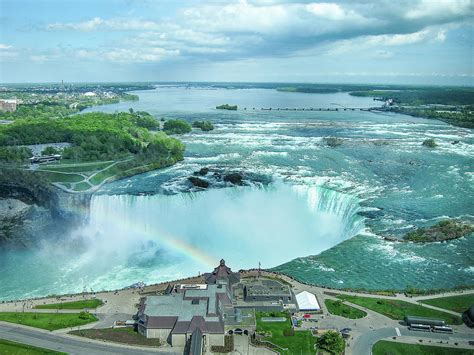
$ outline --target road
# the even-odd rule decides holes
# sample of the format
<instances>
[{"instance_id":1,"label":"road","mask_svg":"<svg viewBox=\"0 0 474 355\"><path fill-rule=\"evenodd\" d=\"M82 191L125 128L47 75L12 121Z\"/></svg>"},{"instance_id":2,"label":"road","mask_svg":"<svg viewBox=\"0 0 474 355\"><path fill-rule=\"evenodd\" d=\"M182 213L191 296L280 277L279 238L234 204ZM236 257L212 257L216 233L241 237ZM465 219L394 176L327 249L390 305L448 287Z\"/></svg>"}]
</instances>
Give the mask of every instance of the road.
<instances>
[{"instance_id":1,"label":"road","mask_svg":"<svg viewBox=\"0 0 474 355\"><path fill-rule=\"evenodd\" d=\"M178 352L171 348L161 349L146 349L134 348L124 345L108 344L103 344L99 342L84 338L70 336L58 333L53 333L32 328L23 327L16 325L0 322L0 338L27 344L57 351L65 352L72 355L88 355L93 354L102 355L121 354L140 355L151 354L155 355L160 354L182 354L181 350Z\"/></svg>"},{"instance_id":2,"label":"road","mask_svg":"<svg viewBox=\"0 0 474 355\"><path fill-rule=\"evenodd\" d=\"M351 349L346 353L359 354L371 354L371 350L374 344L380 340L387 338L397 337L397 340L410 343L416 343L420 344L419 340L422 339L424 345L438 345L435 343L443 342L446 346L457 347L454 343L458 343L462 345L463 348L468 348L467 342L470 340L474 340L474 334L472 335L464 333L454 334L444 334L436 333L411 331L404 327L397 327L402 338L399 337L395 328L386 328L378 329L366 332L359 336Z\"/></svg>"}]
</instances>

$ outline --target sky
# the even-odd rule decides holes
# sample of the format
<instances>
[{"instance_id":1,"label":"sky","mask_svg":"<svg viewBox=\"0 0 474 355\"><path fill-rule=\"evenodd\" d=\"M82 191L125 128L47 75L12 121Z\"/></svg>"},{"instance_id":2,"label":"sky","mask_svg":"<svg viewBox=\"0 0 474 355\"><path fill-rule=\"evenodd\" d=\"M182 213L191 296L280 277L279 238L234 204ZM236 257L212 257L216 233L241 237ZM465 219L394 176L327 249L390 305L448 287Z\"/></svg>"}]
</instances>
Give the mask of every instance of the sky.
<instances>
[{"instance_id":1,"label":"sky","mask_svg":"<svg viewBox=\"0 0 474 355\"><path fill-rule=\"evenodd\" d=\"M189 81L357 83L434 84L474 85L473 45L474 21L474 0L342 0L338 1L266 0L0 0L0 82L52 82Z\"/></svg>"}]
</instances>

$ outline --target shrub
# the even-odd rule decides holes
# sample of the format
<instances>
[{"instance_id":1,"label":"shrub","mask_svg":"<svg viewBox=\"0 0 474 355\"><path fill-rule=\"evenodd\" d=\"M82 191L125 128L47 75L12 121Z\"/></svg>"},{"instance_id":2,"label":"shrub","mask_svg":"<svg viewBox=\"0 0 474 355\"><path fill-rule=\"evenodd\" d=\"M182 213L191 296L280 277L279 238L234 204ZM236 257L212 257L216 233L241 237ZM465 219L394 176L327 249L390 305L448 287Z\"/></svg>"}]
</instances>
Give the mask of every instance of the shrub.
<instances>
[{"instance_id":1,"label":"shrub","mask_svg":"<svg viewBox=\"0 0 474 355\"><path fill-rule=\"evenodd\" d=\"M342 337L338 332L334 331L329 331L321 336L317 341L317 346L322 349L334 354L339 354L343 352L345 348L345 343Z\"/></svg>"},{"instance_id":2,"label":"shrub","mask_svg":"<svg viewBox=\"0 0 474 355\"><path fill-rule=\"evenodd\" d=\"M431 139L425 139L427 140L423 141L422 145L429 148L433 148L437 147L437 145L434 139L430 138Z\"/></svg>"},{"instance_id":3,"label":"shrub","mask_svg":"<svg viewBox=\"0 0 474 355\"><path fill-rule=\"evenodd\" d=\"M192 128L190 124L184 120L178 119L174 119L176 120L169 120L164 123L163 129L166 133L173 134L183 134L191 132Z\"/></svg>"},{"instance_id":4,"label":"shrub","mask_svg":"<svg viewBox=\"0 0 474 355\"><path fill-rule=\"evenodd\" d=\"M61 153L59 152L61 151L53 146L48 146L40 153L43 155L53 155Z\"/></svg>"},{"instance_id":5,"label":"shrub","mask_svg":"<svg viewBox=\"0 0 474 355\"><path fill-rule=\"evenodd\" d=\"M229 335L226 335L224 339L224 346L211 346L211 351L217 353L228 353L233 351L234 349L234 340L233 336Z\"/></svg>"},{"instance_id":6,"label":"shrub","mask_svg":"<svg viewBox=\"0 0 474 355\"><path fill-rule=\"evenodd\" d=\"M330 147L336 147L342 145L343 141L341 138L333 137L328 137L326 138L325 139L326 145Z\"/></svg>"},{"instance_id":7,"label":"shrub","mask_svg":"<svg viewBox=\"0 0 474 355\"><path fill-rule=\"evenodd\" d=\"M90 314L84 311L81 311L79 314L79 318L85 320L89 319L90 318Z\"/></svg>"},{"instance_id":8,"label":"shrub","mask_svg":"<svg viewBox=\"0 0 474 355\"><path fill-rule=\"evenodd\" d=\"M209 121L196 121L191 125L194 127L199 128L203 131L209 131L214 129L214 128L213 124Z\"/></svg>"}]
</instances>

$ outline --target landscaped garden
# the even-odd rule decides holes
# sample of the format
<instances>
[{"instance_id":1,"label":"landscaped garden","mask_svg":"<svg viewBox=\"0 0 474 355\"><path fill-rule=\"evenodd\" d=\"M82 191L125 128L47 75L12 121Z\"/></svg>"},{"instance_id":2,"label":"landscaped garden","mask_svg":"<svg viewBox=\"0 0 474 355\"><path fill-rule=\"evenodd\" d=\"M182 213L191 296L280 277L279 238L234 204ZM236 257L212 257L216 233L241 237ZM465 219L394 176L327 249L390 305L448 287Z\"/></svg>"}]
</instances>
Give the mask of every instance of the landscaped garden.
<instances>
[{"instance_id":1,"label":"landscaped garden","mask_svg":"<svg viewBox=\"0 0 474 355\"><path fill-rule=\"evenodd\" d=\"M75 313L44 313L22 312L0 312L0 321L3 321L13 323L49 330L49 331L65 328L70 328L83 325L94 322L98 320L94 315L85 312Z\"/></svg>"},{"instance_id":2,"label":"landscaped garden","mask_svg":"<svg viewBox=\"0 0 474 355\"><path fill-rule=\"evenodd\" d=\"M103 305L103 301L98 299L92 299L90 300L85 300L66 302L50 304L40 305L35 306L36 309L90 309L94 309L102 305Z\"/></svg>"},{"instance_id":3,"label":"landscaped garden","mask_svg":"<svg viewBox=\"0 0 474 355\"><path fill-rule=\"evenodd\" d=\"M467 310L470 306L474 304L474 294L466 294L468 295L450 296L451 297L436 298L423 300L420 302L440 308L451 310L460 313L462 313Z\"/></svg>"},{"instance_id":4,"label":"landscaped garden","mask_svg":"<svg viewBox=\"0 0 474 355\"><path fill-rule=\"evenodd\" d=\"M290 316L287 312L257 312L257 325L256 332L265 336L261 340L270 342L278 346L277 350L284 354L315 354L315 345L316 339L310 331L296 331L292 328ZM269 318L267 317L274 318L284 317L287 321L279 322L266 322L262 321L262 318Z\"/></svg>"},{"instance_id":5,"label":"landscaped garden","mask_svg":"<svg viewBox=\"0 0 474 355\"><path fill-rule=\"evenodd\" d=\"M159 346L160 344L159 339L146 338L146 337L140 334L131 327L127 327L123 328L116 328L94 329L75 330L68 333L74 335L88 338L93 339L104 340L113 342L137 345L152 346Z\"/></svg>"},{"instance_id":6,"label":"landscaped garden","mask_svg":"<svg viewBox=\"0 0 474 355\"><path fill-rule=\"evenodd\" d=\"M382 314L392 319L402 320L406 316L416 316L436 318L444 320L448 324L456 324L454 325L462 324L461 318L448 313L428 308L418 305L398 300L364 297L347 295L337 295L338 298L361 306Z\"/></svg>"},{"instance_id":7,"label":"landscaped garden","mask_svg":"<svg viewBox=\"0 0 474 355\"><path fill-rule=\"evenodd\" d=\"M357 319L365 317L367 313L363 311L350 306L345 304L340 300L334 300L326 299L325 304L329 312L329 313L351 319Z\"/></svg>"},{"instance_id":8,"label":"landscaped garden","mask_svg":"<svg viewBox=\"0 0 474 355\"><path fill-rule=\"evenodd\" d=\"M17 355L21 354L34 355L64 355L67 353L59 352L47 349L37 347L26 344L19 343L7 340L0 339L0 350L2 354Z\"/></svg>"}]
</instances>

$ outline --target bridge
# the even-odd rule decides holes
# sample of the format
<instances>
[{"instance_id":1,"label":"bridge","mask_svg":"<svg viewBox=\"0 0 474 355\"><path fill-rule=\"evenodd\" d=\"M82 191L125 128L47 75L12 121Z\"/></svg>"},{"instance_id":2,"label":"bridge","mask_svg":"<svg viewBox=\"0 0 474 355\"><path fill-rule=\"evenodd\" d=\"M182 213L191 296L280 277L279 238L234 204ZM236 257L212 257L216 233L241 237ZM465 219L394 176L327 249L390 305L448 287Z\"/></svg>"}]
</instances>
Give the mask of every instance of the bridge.
<instances>
[{"instance_id":1,"label":"bridge","mask_svg":"<svg viewBox=\"0 0 474 355\"><path fill-rule=\"evenodd\" d=\"M348 111L365 111L369 112L376 111L384 111L386 110L382 107L359 108L347 107L343 107L339 108L329 107L321 108L323 107L312 108L314 107L298 108L292 108L284 107L286 108L276 107L266 107L256 108L254 107L250 108L244 107L243 110L246 111L323 111L327 112Z\"/></svg>"}]
</instances>

